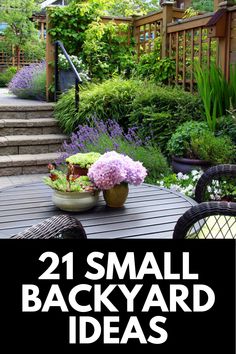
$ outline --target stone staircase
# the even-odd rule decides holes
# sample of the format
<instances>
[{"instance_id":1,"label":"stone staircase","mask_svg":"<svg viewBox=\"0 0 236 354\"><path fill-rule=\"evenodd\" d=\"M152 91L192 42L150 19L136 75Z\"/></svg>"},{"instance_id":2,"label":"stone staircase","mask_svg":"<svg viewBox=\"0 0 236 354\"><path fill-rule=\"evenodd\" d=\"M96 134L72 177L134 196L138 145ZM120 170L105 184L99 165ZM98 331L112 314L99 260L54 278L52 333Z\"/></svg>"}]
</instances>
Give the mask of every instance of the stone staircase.
<instances>
[{"instance_id":1,"label":"stone staircase","mask_svg":"<svg viewBox=\"0 0 236 354\"><path fill-rule=\"evenodd\" d=\"M44 173L48 171L47 166L49 162L53 162L59 155L57 152L66 136L61 133L56 121L53 117L53 105L44 103L32 106L0 106L0 176L8 176L25 174Z\"/></svg>"}]
</instances>

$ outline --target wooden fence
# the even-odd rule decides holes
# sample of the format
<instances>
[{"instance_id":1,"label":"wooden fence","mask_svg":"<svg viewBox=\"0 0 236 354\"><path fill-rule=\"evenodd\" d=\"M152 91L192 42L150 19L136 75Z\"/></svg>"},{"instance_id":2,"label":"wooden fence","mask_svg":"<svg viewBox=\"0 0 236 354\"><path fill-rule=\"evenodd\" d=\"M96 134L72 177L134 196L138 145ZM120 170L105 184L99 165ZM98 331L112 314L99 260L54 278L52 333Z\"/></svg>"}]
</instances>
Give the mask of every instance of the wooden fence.
<instances>
[{"instance_id":1,"label":"wooden fence","mask_svg":"<svg viewBox=\"0 0 236 354\"><path fill-rule=\"evenodd\" d=\"M208 67L214 63L220 66L226 78L229 79L230 71L230 64L236 63L236 6L230 6L227 0L222 5L226 9L213 13L204 14L188 19L183 19L184 10L177 8L170 2L165 3L160 11L141 17L119 18L103 17L104 22L110 21L130 23L133 29L133 35L136 41L136 46L138 61L142 54L151 52L154 48L155 40L159 39L160 44L158 57L163 58L168 57L174 60L175 66L175 76L174 83L192 92L195 84L194 77L194 72L197 64ZM51 35L47 35L47 89L51 86L53 79L53 68L49 63L53 61L54 51L50 36ZM219 0L214 0L216 11L218 6ZM218 25L222 28L218 34ZM209 29L209 23L213 23ZM48 26L50 21L46 21Z\"/></svg>"},{"instance_id":2,"label":"wooden fence","mask_svg":"<svg viewBox=\"0 0 236 354\"><path fill-rule=\"evenodd\" d=\"M196 65L208 67L213 64L220 66L228 80L229 78L230 64L236 64L236 6L229 7L222 11L222 17L215 13L204 14L188 19L182 19L184 11L176 8L171 4L166 4L161 11L151 15L136 19L133 22L138 58L144 53L147 53L153 50L155 38L159 38L161 43L160 52L156 54L161 58L170 57L175 63L175 85L181 85L185 89L192 91L194 90L194 73ZM218 26L218 21L223 21L220 26L225 26L224 34L211 36L207 24L216 16L216 22L213 27Z\"/></svg>"},{"instance_id":3,"label":"wooden fence","mask_svg":"<svg viewBox=\"0 0 236 354\"><path fill-rule=\"evenodd\" d=\"M32 63L36 63L42 61L37 59L33 56L26 55L22 52L20 52L19 57L17 54L14 48L15 47L13 47L3 51L0 50L0 69L4 69L9 66L15 66L22 67L28 65Z\"/></svg>"}]
</instances>

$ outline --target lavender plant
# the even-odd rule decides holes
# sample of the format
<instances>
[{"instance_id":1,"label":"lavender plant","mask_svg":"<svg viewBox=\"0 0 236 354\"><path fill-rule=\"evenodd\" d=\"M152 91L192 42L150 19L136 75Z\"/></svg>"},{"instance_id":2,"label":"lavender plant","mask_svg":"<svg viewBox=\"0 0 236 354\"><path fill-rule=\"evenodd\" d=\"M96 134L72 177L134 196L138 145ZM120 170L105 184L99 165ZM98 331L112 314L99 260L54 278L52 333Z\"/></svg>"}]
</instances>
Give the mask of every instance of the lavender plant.
<instances>
[{"instance_id":1,"label":"lavender plant","mask_svg":"<svg viewBox=\"0 0 236 354\"><path fill-rule=\"evenodd\" d=\"M41 99L45 99L46 95L46 77L45 73L46 67L45 61L41 63L38 63L23 67L22 69L18 71L11 81L9 85L9 89L12 93L21 98Z\"/></svg>"},{"instance_id":2,"label":"lavender plant","mask_svg":"<svg viewBox=\"0 0 236 354\"><path fill-rule=\"evenodd\" d=\"M137 127L131 127L126 131L115 121L110 119L106 122L93 118L92 122L78 127L77 132L73 133L69 142L65 141L62 148L60 157L56 164L60 164L64 162L66 158L77 153L96 152L103 154L109 151L114 151L128 156L136 161L141 161L148 171L148 176L146 179L147 182L155 182L162 174L166 174L169 170L167 162L165 158L160 151L158 147L154 146L149 138L143 141L139 137Z\"/></svg>"}]
</instances>

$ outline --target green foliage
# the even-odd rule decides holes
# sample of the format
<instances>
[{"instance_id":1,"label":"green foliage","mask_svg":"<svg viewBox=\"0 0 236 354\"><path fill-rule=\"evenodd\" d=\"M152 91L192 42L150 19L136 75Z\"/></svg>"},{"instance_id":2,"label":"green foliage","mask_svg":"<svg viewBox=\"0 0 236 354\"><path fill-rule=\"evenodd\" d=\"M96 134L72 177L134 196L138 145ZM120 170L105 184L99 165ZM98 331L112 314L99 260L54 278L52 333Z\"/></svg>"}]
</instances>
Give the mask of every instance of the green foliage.
<instances>
[{"instance_id":1,"label":"green foliage","mask_svg":"<svg viewBox=\"0 0 236 354\"><path fill-rule=\"evenodd\" d=\"M230 108L230 101L229 88L226 80L221 70L215 66L213 64L210 69L198 67L197 66L195 75L197 83L198 89L199 94L202 100L204 107L204 111L208 126L211 131L215 133L217 118L220 117L226 113L226 110Z\"/></svg>"},{"instance_id":2,"label":"green foliage","mask_svg":"<svg viewBox=\"0 0 236 354\"><path fill-rule=\"evenodd\" d=\"M195 134L197 133L191 135L191 139L190 146L194 156L201 160L209 161L211 163L215 165L220 164L226 164L231 163L235 161L236 152L235 147L230 138L226 136L219 137L215 137L212 132L206 131L201 134Z\"/></svg>"},{"instance_id":3,"label":"green foliage","mask_svg":"<svg viewBox=\"0 0 236 354\"><path fill-rule=\"evenodd\" d=\"M123 23L118 25L114 22L103 23L99 21L91 23L85 33L85 40L83 46L83 55L89 67L89 74L93 77L103 80L110 77L115 73L119 74L123 74L123 76L129 76L135 64L134 51L134 40L130 38L131 28L129 24L128 25Z\"/></svg>"},{"instance_id":4,"label":"green foliage","mask_svg":"<svg viewBox=\"0 0 236 354\"><path fill-rule=\"evenodd\" d=\"M170 155L173 156L189 158L197 158L196 154L195 156L195 150L194 152L191 145L192 137L193 135L197 136L201 136L204 132L208 130L208 128L205 122L200 122L188 121L178 127L175 133L172 135L170 140L169 140L167 148Z\"/></svg>"},{"instance_id":5,"label":"green foliage","mask_svg":"<svg viewBox=\"0 0 236 354\"><path fill-rule=\"evenodd\" d=\"M142 79L152 80L157 83L169 84L167 82L175 77L176 68L175 61L168 57L161 59L161 38L157 37L154 41L154 47L152 51L148 53L142 54L140 57L139 62L136 67L136 75Z\"/></svg>"},{"instance_id":6,"label":"green foliage","mask_svg":"<svg viewBox=\"0 0 236 354\"><path fill-rule=\"evenodd\" d=\"M123 80L119 78L115 78L104 82L100 84L91 84L87 87L81 89L81 95L79 113L75 112L74 95L74 89L73 89L62 95L55 107L55 115L58 120L61 127L66 133L70 133L74 131L78 125L95 116L101 120L113 119L119 122L123 127L134 126L139 126L139 131L143 137L150 136L157 145L165 152L167 142L170 138L172 134L181 123L193 119L201 119L201 104L199 98L181 90L168 87L161 87L149 82L142 82L138 80Z\"/></svg>"},{"instance_id":7,"label":"green foliage","mask_svg":"<svg viewBox=\"0 0 236 354\"><path fill-rule=\"evenodd\" d=\"M181 18L186 19L187 19L198 15L199 13L200 12L192 7L189 7L189 8L185 10L184 16Z\"/></svg>"},{"instance_id":8,"label":"green foliage","mask_svg":"<svg viewBox=\"0 0 236 354\"><path fill-rule=\"evenodd\" d=\"M178 127L176 131L172 136L168 144L168 150L170 155L175 156L187 158L198 159L208 161L213 164L231 163L235 160L236 152L235 147L231 139L227 136L216 137L212 132L208 130L206 123L202 122L198 122L189 121Z\"/></svg>"},{"instance_id":9,"label":"green foliage","mask_svg":"<svg viewBox=\"0 0 236 354\"><path fill-rule=\"evenodd\" d=\"M172 80L175 76L176 69L175 62L175 61L168 57L161 59L160 58L156 52L154 52L156 51L145 54L143 54L140 58L140 60L137 66L137 74L140 78L145 79L153 80L154 82L159 83L167 84L169 80Z\"/></svg>"},{"instance_id":10,"label":"green foliage","mask_svg":"<svg viewBox=\"0 0 236 354\"><path fill-rule=\"evenodd\" d=\"M234 115L234 113L232 113L232 115L220 117L217 122L216 133L217 136L228 135L236 146L236 118Z\"/></svg>"},{"instance_id":11,"label":"green foliage","mask_svg":"<svg viewBox=\"0 0 236 354\"><path fill-rule=\"evenodd\" d=\"M41 41L35 40L37 41L30 41L25 44L23 48L24 57L25 61L30 62L30 63L33 62L38 61L45 60L46 54L46 41Z\"/></svg>"},{"instance_id":12,"label":"green foliage","mask_svg":"<svg viewBox=\"0 0 236 354\"><path fill-rule=\"evenodd\" d=\"M68 6L51 8L48 12L50 19L50 24L51 28L49 32L53 40L60 40L66 45L66 49L70 55L76 55L82 51L82 46L85 40L85 32L91 22L96 20L99 14L99 5L95 3L82 2L76 3L73 0Z\"/></svg>"},{"instance_id":13,"label":"green foliage","mask_svg":"<svg viewBox=\"0 0 236 354\"><path fill-rule=\"evenodd\" d=\"M90 168L92 164L96 162L99 158L101 155L98 153L94 152L91 152L87 153L78 153L67 158L66 161L67 163L79 165L82 168Z\"/></svg>"},{"instance_id":14,"label":"green foliage","mask_svg":"<svg viewBox=\"0 0 236 354\"><path fill-rule=\"evenodd\" d=\"M31 98L39 100L46 100L46 71L42 71L44 72L39 72L33 77L31 91Z\"/></svg>"},{"instance_id":15,"label":"green foliage","mask_svg":"<svg viewBox=\"0 0 236 354\"><path fill-rule=\"evenodd\" d=\"M104 15L121 16L125 16L138 15L140 16L152 11L157 11L159 8L159 0L121 0L119 1L115 0L86 0L91 4L96 4ZM71 0L79 3L82 0Z\"/></svg>"},{"instance_id":16,"label":"green foliage","mask_svg":"<svg viewBox=\"0 0 236 354\"><path fill-rule=\"evenodd\" d=\"M226 115L232 108L236 108L236 66L231 66L231 71L230 80L231 81L227 82L223 73L221 69L217 68L215 65L211 65L210 69L201 68L198 64L196 72L196 79L198 87L198 91L203 103L205 116L210 130L215 133L218 118Z\"/></svg>"},{"instance_id":17,"label":"green foliage","mask_svg":"<svg viewBox=\"0 0 236 354\"><path fill-rule=\"evenodd\" d=\"M69 90L69 91L61 96L55 107L55 115L64 131L67 133L73 132L78 125L95 116L99 119L107 120L107 119L111 118L120 122L123 126L127 125L128 120L132 109L132 103L138 90L141 88L141 82L136 80L123 80L119 78L115 78L106 81L100 84L91 84L86 88L81 88L80 106L78 114L75 112L74 93L74 89Z\"/></svg>"},{"instance_id":18,"label":"green foliage","mask_svg":"<svg viewBox=\"0 0 236 354\"><path fill-rule=\"evenodd\" d=\"M7 87L12 78L14 77L17 71L17 68L15 67L8 67L6 70L0 73L0 87Z\"/></svg>"},{"instance_id":19,"label":"green foliage","mask_svg":"<svg viewBox=\"0 0 236 354\"><path fill-rule=\"evenodd\" d=\"M214 0L192 0L192 7L195 9L202 11L213 11L214 7Z\"/></svg>"},{"instance_id":20,"label":"green foliage","mask_svg":"<svg viewBox=\"0 0 236 354\"><path fill-rule=\"evenodd\" d=\"M35 0L1 0L0 17L0 22L7 23L7 27L4 31L4 42L8 45L15 46L18 50L22 49L30 43L39 43L38 32L34 24L31 20L33 13L37 11L38 9L37 5Z\"/></svg>"},{"instance_id":21,"label":"green foliage","mask_svg":"<svg viewBox=\"0 0 236 354\"><path fill-rule=\"evenodd\" d=\"M178 125L192 119L197 120L201 120L201 104L200 99L196 96L186 92L180 89L168 87L161 87L151 83L147 82L142 84L142 89L138 91L132 103L132 107L130 117L131 124L139 126L139 129L143 136L151 135L154 142L160 147L162 151L166 151L166 145L171 136L175 131Z\"/></svg>"},{"instance_id":22,"label":"green foliage","mask_svg":"<svg viewBox=\"0 0 236 354\"><path fill-rule=\"evenodd\" d=\"M50 176L48 177L44 177L43 182L47 185L51 187L52 189L57 190L63 192L81 192L83 193L87 191L95 190L95 189L92 183L87 176L81 176L78 178L73 178L73 176L72 175L70 179L68 179L67 174L59 170L52 170Z\"/></svg>"}]
</instances>

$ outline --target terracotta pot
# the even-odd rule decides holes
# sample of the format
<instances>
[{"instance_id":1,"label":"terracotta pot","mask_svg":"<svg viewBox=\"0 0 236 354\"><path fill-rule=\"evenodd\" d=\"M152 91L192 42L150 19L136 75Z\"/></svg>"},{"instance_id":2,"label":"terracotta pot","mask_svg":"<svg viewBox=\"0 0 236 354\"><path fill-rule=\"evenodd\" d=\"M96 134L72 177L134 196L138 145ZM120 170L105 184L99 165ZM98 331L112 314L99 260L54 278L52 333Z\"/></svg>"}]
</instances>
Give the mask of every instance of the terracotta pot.
<instances>
[{"instance_id":1,"label":"terracotta pot","mask_svg":"<svg viewBox=\"0 0 236 354\"><path fill-rule=\"evenodd\" d=\"M127 183L122 183L118 185L117 185L112 188L108 190L104 190L103 193L104 198L106 202L107 206L114 208L118 208L123 207L124 204L127 198L129 190L128 185Z\"/></svg>"},{"instance_id":2,"label":"terracotta pot","mask_svg":"<svg viewBox=\"0 0 236 354\"><path fill-rule=\"evenodd\" d=\"M211 165L208 161L195 159L183 158L173 156L172 159L172 167L174 172L176 173L181 172L184 174L191 172L193 170L201 169L204 170L208 169Z\"/></svg>"},{"instance_id":3,"label":"terracotta pot","mask_svg":"<svg viewBox=\"0 0 236 354\"><path fill-rule=\"evenodd\" d=\"M81 168L80 165L73 164L74 171L73 175L76 176L87 176L88 170L87 168Z\"/></svg>"},{"instance_id":4,"label":"terracotta pot","mask_svg":"<svg viewBox=\"0 0 236 354\"><path fill-rule=\"evenodd\" d=\"M87 176L88 170L87 168L82 168L78 165L73 165L74 167L74 175L85 176Z\"/></svg>"}]
</instances>

